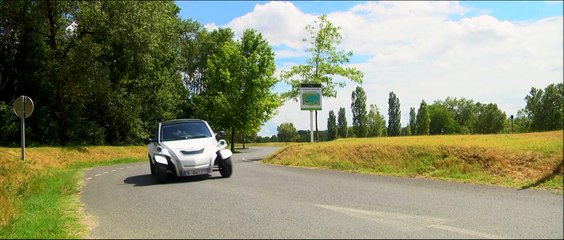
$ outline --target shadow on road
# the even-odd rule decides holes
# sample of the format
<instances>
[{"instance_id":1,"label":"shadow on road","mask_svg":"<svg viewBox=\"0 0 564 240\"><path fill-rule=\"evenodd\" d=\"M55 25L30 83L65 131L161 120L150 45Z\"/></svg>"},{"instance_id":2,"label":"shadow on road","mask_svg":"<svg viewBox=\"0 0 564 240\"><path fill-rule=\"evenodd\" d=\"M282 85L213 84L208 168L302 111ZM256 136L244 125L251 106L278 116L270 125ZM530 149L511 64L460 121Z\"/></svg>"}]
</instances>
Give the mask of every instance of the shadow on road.
<instances>
[{"instance_id":1,"label":"shadow on road","mask_svg":"<svg viewBox=\"0 0 564 240\"><path fill-rule=\"evenodd\" d=\"M548 181L554 178L555 176L563 174L564 170L564 161L562 161L562 162L554 167L551 173L548 174L543 177L535 182L531 184L527 185L521 187L521 190L527 189L533 187L539 186L539 185Z\"/></svg>"},{"instance_id":2,"label":"shadow on road","mask_svg":"<svg viewBox=\"0 0 564 240\"><path fill-rule=\"evenodd\" d=\"M223 177L217 176L208 175L204 175L189 177L174 177L168 180L167 182L159 184L153 176L149 174L143 174L145 175L140 175L128 177L124 180L124 183L134 185L135 187L139 187L155 185L168 184L175 184L182 183L197 182L207 180L221 179Z\"/></svg>"}]
</instances>

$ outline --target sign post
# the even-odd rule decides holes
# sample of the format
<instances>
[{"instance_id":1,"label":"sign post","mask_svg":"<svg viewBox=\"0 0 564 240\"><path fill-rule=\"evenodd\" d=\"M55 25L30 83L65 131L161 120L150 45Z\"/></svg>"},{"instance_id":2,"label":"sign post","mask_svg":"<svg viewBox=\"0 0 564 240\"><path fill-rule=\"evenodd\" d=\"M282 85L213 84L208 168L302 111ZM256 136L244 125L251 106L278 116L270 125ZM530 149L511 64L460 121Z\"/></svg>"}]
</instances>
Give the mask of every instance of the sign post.
<instances>
[{"instance_id":1,"label":"sign post","mask_svg":"<svg viewBox=\"0 0 564 240\"><path fill-rule=\"evenodd\" d=\"M25 118L29 117L32 113L34 109L34 105L32 99L24 95L22 95L15 100L13 104L13 109L15 114L19 117L20 117L21 127L21 138L22 156L22 160L25 160Z\"/></svg>"},{"instance_id":2,"label":"sign post","mask_svg":"<svg viewBox=\"0 0 564 240\"><path fill-rule=\"evenodd\" d=\"M310 111L310 142L314 142L313 127L313 111L322 110L322 97L321 84L300 84L300 95L301 107L300 105L302 111L306 110Z\"/></svg>"}]
</instances>

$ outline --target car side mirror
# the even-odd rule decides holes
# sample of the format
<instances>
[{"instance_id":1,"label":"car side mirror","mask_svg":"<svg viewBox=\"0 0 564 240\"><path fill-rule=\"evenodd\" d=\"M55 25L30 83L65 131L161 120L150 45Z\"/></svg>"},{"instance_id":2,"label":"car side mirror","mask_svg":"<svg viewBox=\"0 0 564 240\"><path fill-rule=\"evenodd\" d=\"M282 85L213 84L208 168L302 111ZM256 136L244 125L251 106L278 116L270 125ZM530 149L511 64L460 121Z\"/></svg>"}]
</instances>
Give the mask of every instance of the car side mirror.
<instances>
[{"instance_id":1,"label":"car side mirror","mask_svg":"<svg viewBox=\"0 0 564 240\"><path fill-rule=\"evenodd\" d=\"M218 144L220 145L218 146L227 146L227 142L226 141L222 139L223 140L219 140Z\"/></svg>"},{"instance_id":2,"label":"car side mirror","mask_svg":"<svg viewBox=\"0 0 564 240\"><path fill-rule=\"evenodd\" d=\"M220 131L215 134L217 140L224 138L225 137L225 133L224 131Z\"/></svg>"},{"instance_id":3,"label":"car side mirror","mask_svg":"<svg viewBox=\"0 0 564 240\"><path fill-rule=\"evenodd\" d=\"M149 143L155 142L155 139L151 138L147 138L145 139L144 140L145 145L146 144L151 144Z\"/></svg>"}]
</instances>

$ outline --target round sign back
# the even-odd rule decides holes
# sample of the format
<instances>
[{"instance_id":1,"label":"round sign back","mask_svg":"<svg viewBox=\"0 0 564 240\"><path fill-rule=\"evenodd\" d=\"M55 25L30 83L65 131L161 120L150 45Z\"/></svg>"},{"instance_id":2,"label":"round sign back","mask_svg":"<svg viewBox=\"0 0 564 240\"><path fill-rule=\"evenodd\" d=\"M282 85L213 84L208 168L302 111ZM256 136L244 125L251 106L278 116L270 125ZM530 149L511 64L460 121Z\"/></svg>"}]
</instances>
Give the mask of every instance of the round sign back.
<instances>
[{"instance_id":1,"label":"round sign back","mask_svg":"<svg viewBox=\"0 0 564 240\"><path fill-rule=\"evenodd\" d=\"M34 109L34 104L30 97L23 95L14 100L13 107L13 109L16 115L21 118L25 118L29 117L32 113Z\"/></svg>"}]
</instances>

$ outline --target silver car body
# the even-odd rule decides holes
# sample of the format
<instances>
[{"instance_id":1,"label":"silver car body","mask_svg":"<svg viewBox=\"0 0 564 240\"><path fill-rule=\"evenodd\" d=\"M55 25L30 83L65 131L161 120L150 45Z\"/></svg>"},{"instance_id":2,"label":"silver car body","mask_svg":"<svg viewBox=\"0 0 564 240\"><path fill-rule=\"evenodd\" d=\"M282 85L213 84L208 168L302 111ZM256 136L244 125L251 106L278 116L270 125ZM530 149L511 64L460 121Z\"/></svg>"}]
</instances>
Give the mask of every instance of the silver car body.
<instances>
[{"instance_id":1,"label":"silver car body","mask_svg":"<svg viewBox=\"0 0 564 240\"><path fill-rule=\"evenodd\" d=\"M205 121L197 119L179 119L158 123L156 137L148 145L149 153L149 157L152 163L156 165L166 165L168 170L172 172L178 177L211 174L218 158L225 159L229 158L232 154L231 150L226 149L227 145L226 140L217 140L209 124ZM178 138L172 138L175 132L183 132L179 129L187 129L191 127L197 130L187 130L184 135L180 134ZM198 135L194 135L195 131L199 131Z\"/></svg>"}]
</instances>

